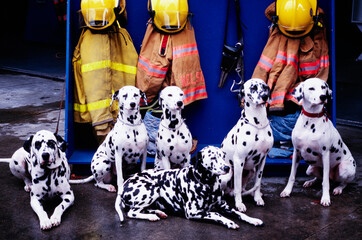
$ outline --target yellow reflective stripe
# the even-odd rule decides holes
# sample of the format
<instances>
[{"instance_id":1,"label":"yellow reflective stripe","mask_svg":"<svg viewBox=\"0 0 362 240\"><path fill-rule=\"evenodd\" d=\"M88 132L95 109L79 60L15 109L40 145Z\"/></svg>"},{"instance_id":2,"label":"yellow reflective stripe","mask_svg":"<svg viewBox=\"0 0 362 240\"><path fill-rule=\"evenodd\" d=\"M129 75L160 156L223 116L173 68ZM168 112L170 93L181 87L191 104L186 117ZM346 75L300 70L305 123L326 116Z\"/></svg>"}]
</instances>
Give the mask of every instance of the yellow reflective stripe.
<instances>
[{"instance_id":1,"label":"yellow reflective stripe","mask_svg":"<svg viewBox=\"0 0 362 240\"><path fill-rule=\"evenodd\" d=\"M83 64L81 67L81 71L82 73L92 71L109 67L110 68L115 70L124 72L132 74L136 74L137 70L138 69L134 66L127 65L120 63L112 62L109 60L102 60L104 61L92 62L94 63Z\"/></svg>"},{"instance_id":2,"label":"yellow reflective stripe","mask_svg":"<svg viewBox=\"0 0 362 240\"><path fill-rule=\"evenodd\" d=\"M81 112L87 112L104 108L110 107L111 99L104 99L106 100L102 100L86 104L82 104L74 103L74 111Z\"/></svg>"},{"instance_id":3,"label":"yellow reflective stripe","mask_svg":"<svg viewBox=\"0 0 362 240\"><path fill-rule=\"evenodd\" d=\"M128 65L125 65L121 63L116 63L112 62L111 68L115 70L124 72L132 74L136 74L137 70L137 67Z\"/></svg>"}]
</instances>

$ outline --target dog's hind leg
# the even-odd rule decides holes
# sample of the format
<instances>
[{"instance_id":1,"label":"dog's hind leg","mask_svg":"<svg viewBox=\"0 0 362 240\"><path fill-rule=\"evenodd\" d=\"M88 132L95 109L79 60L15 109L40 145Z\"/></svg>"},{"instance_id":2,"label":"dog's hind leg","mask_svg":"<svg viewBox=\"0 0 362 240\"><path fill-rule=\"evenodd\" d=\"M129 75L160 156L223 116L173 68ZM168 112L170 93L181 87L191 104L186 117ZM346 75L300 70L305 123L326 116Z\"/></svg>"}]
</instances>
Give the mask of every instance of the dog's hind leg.
<instances>
[{"instance_id":1,"label":"dog's hind leg","mask_svg":"<svg viewBox=\"0 0 362 240\"><path fill-rule=\"evenodd\" d=\"M128 211L127 215L129 218L142 219L152 221L159 221L160 219L155 212L154 214L148 213L143 213L143 208L132 208Z\"/></svg>"}]
</instances>

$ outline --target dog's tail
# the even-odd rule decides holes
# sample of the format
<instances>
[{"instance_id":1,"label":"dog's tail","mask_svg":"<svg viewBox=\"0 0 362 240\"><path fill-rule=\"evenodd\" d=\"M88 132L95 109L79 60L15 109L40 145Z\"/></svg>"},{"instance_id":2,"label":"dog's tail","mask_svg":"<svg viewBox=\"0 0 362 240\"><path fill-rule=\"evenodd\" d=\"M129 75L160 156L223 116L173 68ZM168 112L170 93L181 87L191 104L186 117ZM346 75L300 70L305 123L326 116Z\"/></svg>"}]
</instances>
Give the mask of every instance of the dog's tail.
<instances>
[{"instance_id":1,"label":"dog's tail","mask_svg":"<svg viewBox=\"0 0 362 240\"><path fill-rule=\"evenodd\" d=\"M0 163L10 163L11 159L12 158L0 158Z\"/></svg>"},{"instance_id":2,"label":"dog's tail","mask_svg":"<svg viewBox=\"0 0 362 240\"><path fill-rule=\"evenodd\" d=\"M256 188L257 190L258 185L255 183L253 187L250 189L246 191L241 193L242 196L250 195L251 193L255 192Z\"/></svg>"},{"instance_id":3,"label":"dog's tail","mask_svg":"<svg viewBox=\"0 0 362 240\"><path fill-rule=\"evenodd\" d=\"M84 179L73 179L69 180L69 183L72 184L82 184L91 182L94 178L93 175L90 176Z\"/></svg>"}]
</instances>

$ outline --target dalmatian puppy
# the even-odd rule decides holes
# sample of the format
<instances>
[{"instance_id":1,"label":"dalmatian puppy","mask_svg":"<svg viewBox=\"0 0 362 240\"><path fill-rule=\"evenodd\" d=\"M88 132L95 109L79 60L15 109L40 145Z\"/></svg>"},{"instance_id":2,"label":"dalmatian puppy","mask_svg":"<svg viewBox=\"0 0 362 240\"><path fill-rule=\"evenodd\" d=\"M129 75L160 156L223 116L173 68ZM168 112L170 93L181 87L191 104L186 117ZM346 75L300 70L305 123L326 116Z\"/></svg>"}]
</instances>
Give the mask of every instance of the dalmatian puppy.
<instances>
[{"instance_id":1,"label":"dalmatian puppy","mask_svg":"<svg viewBox=\"0 0 362 240\"><path fill-rule=\"evenodd\" d=\"M141 159L141 171L145 170L146 166L147 150L148 140L149 140L146 128L142 121L139 109L139 104L141 99L145 100L147 103L145 94L137 88L133 86L124 86L113 94L112 102L117 99L119 102L119 113L114 128L110 131L101 145L100 145L95 153L91 162L91 166L92 176L81 180L71 180L70 184L77 184L89 182L94 179L96 181L95 186L112 192L116 192L116 188L110 183L115 175L117 176L117 183L118 187L122 186L124 180L123 175L123 165L128 164L133 165L137 164L138 160Z\"/></svg>"},{"instance_id":2,"label":"dalmatian puppy","mask_svg":"<svg viewBox=\"0 0 362 240\"><path fill-rule=\"evenodd\" d=\"M218 148L213 146L209 146L202 149L192 160L192 165L180 169L158 170L150 169L134 175L125 182L121 191L122 207L129 218L144 219L151 221L157 221L161 218L167 218L165 211L172 213L180 214L188 219L210 220L222 224L231 229L236 229L240 227L233 221L221 215L215 210L232 215L255 226L260 226L264 223L259 219L250 217L230 207L223 198L223 193L220 187L219 176L228 173L230 167L224 163L224 153ZM119 217L121 221L124 221L124 217L119 206L118 208Z\"/></svg>"},{"instance_id":3,"label":"dalmatian puppy","mask_svg":"<svg viewBox=\"0 0 362 240\"><path fill-rule=\"evenodd\" d=\"M154 165L154 169L169 169L179 167L185 167L189 165L190 157L190 153L192 146L192 137L190 132L181 115L181 112L184 107L183 98L184 100L184 93L178 86L170 86L163 89L160 94L159 103L162 108L163 113L160 124L156 141L156 153Z\"/></svg>"},{"instance_id":4,"label":"dalmatian puppy","mask_svg":"<svg viewBox=\"0 0 362 240\"><path fill-rule=\"evenodd\" d=\"M332 93L327 83L320 79L314 77L303 82L296 87L292 94L298 101L302 101L302 111L292 132L292 141L294 148L291 171L287 185L280 195L282 197L289 197L292 190L295 179L296 172L300 159L304 159L309 165L307 169L307 175L311 175L316 178L305 182L303 186L308 187L312 186L318 179L322 179L322 195L320 204L324 206L330 206L331 203L329 190L330 188L329 178L334 181L340 183L333 191L333 195L340 195L345 187L349 183L354 179L356 171L356 163L348 148L342 140L340 135L332 123L328 118L324 110L324 106Z\"/></svg>"},{"instance_id":5,"label":"dalmatian puppy","mask_svg":"<svg viewBox=\"0 0 362 240\"><path fill-rule=\"evenodd\" d=\"M69 184L70 170L65 153L67 144L62 137L46 130L42 130L31 136L25 143L23 147L17 150L9 161L10 171L18 178L24 180L25 184L24 190L30 193L31 199L30 204L40 221L40 229L45 230L60 225L63 212L74 203L74 194ZM63 199L55 209L50 219L42 206L43 201L50 199L57 196Z\"/></svg>"},{"instance_id":6,"label":"dalmatian puppy","mask_svg":"<svg viewBox=\"0 0 362 240\"><path fill-rule=\"evenodd\" d=\"M255 202L259 206L264 206L264 201L260 190L261 186L261 180L265 163L266 156L272 147L274 141L271 128L267 116L266 104L270 97L270 89L263 80L254 78L245 82L243 90L244 98L244 109L241 114L241 117L236 124L227 135L221 144L221 148L226 154L225 161L230 165L232 170L226 175L221 177L222 181L222 185L226 192L233 192L235 200L235 205L238 210L242 212L246 212L246 207L242 200L242 195L253 194ZM249 180L255 177L255 185L246 192L245 188Z\"/></svg>"}]
</instances>

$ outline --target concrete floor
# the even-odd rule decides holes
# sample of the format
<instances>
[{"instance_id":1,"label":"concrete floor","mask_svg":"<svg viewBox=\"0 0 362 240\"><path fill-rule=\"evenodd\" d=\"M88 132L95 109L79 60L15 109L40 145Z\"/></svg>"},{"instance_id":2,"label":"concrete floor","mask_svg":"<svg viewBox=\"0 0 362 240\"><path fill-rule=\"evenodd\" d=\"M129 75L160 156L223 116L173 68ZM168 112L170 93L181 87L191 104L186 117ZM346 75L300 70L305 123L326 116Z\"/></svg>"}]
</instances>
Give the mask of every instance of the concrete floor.
<instances>
[{"instance_id":1,"label":"concrete floor","mask_svg":"<svg viewBox=\"0 0 362 240\"><path fill-rule=\"evenodd\" d=\"M341 196L332 196L332 206L323 208L318 202L321 196L321 186L317 186L310 189L303 189L302 185L306 178L301 171L294 188L291 198L282 199L278 196L286 184L289 167L282 171L280 176L274 176L275 169L267 167L262 183L262 192L264 193L265 207L257 207L251 198L244 198L249 216L258 217L264 221L265 226L257 228L235 219L241 228L237 231L229 230L223 226L212 223L188 220L180 217L172 216L158 222L152 222L126 219L125 223L121 226L114 207L116 195L94 187L93 183L81 185L74 185L75 201L74 205L65 212L60 226L49 231L40 231L38 218L30 207L30 195L23 190L23 183L12 175L7 164L1 163L0 168L0 239L144 239L299 239L362 239L362 209L361 200L362 180L361 176L362 162L362 129L342 126L336 126L345 142L349 147L358 164L358 170L355 182L349 185ZM10 157L15 150L20 147L28 135L42 129L55 130L56 122L63 83L40 78L9 74L5 72L0 72L0 138L0 158ZM60 133L64 134L64 110L62 116ZM53 208L51 204L47 208L51 214Z\"/></svg>"}]
</instances>

